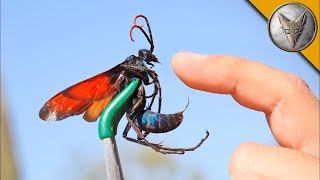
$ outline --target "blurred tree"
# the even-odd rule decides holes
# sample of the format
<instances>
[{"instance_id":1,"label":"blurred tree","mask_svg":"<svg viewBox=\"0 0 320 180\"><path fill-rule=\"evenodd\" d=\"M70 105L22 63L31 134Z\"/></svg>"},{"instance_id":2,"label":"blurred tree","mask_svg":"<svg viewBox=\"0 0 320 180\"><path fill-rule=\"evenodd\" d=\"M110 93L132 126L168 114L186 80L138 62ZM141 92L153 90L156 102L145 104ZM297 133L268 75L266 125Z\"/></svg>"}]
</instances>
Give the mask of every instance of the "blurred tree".
<instances>
[{"instance_id":1,"label":"blurred tree","mask_svg":"<svg viewBox=\"0 0 320 180\"><path fill-rule=\"evenodd\" d=\"M15 161L13 154L11 141L8 124L7 123L7 117L3 101L1 101L1 116L0 123L1 129L0 133L1 137L1 162L0 167L1 165L1 174L0 179L5 180L14 180L18 179L16 166Z\"/></svg>"}]
</instances>

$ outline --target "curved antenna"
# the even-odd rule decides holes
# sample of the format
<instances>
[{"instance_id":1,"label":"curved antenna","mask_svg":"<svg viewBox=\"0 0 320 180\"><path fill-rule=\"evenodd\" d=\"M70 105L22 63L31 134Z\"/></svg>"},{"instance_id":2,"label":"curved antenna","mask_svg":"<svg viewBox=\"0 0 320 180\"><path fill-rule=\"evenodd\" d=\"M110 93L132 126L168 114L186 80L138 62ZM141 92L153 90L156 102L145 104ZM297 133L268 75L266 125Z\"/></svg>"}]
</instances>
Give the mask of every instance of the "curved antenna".
<instances>
[{"instance_id":1,"label":"curved antenna","mask_svg":"<svg viewBox=\"0 0 320 180\"><path fill-rule=\"evenodd\" d=\"M135 42L133 38L132 39L132 35L133 29L137 28L141 30L147 39L150 44L152 44L151 40L150 39L147 34L142 27L137 25L133 25L130 30L130 37L133 42Z\"/></svg>"},{"instance_id":2,"label":"curved antenna","mask_svg":"<svg viewBox=\"0 0 320 180\"><path fill-rule=\"evenodd\" d=\"M153 52L154 48L154 46L152 34L150 25L148 21L147 17L146 17L143 15L139 15L135 17L134 21L134 25L131 27L130 32L130 37L133 42L134 42L134 41L132 37L132 33L133 29L138 28L141 30L147 39L151 47L150 46L150 51ZM136 20L141 17L144 18L148 27L149 35L149 37L147 34L143 29L142 27L144 26L140 26L136 25Z\"/></svg>"}]
</instances>

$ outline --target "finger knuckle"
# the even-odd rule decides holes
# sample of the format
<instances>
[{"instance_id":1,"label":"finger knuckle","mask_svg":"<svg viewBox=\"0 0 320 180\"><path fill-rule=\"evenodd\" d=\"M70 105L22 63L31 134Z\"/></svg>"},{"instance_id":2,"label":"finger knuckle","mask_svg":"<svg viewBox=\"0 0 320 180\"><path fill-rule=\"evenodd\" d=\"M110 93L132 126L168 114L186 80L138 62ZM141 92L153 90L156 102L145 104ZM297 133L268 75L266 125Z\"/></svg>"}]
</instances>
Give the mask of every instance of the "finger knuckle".
<instances>
[{"instance_id":1,"label":"finger knuckle","mask_svg":"<svg viewBox=\"0 0 320 180\"><path fill-rule=\"evenodd\" d=\"M288 83L290 87L300 91L300 92L303 91L309 91L309 87L307 83L300 77L296 75L292 74L289 74L288 79Z\"/></svg>"}]
</instances>

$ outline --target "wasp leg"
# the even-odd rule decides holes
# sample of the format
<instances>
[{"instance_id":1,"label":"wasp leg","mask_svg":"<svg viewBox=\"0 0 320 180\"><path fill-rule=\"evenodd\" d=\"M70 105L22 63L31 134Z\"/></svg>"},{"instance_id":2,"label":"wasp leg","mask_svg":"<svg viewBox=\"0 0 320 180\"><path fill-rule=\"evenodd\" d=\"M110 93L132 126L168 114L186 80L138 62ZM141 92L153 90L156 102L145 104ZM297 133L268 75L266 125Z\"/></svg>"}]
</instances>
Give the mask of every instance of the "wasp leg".
<instances>
[{"instance_id":1,"label":"wasp leg","mask_svg":"<svg viewBox=\"0 0 320 180\"><path fill-rule=\"evenodd\" d=\"M147 144L143 141L141 141L128 137L128 132L129 132L131 128L130 123L127 123L126 127L123 132L123 138L124 138L129 141L137 143L141 145L147 146Z\"/></svg>"},{"instance_id":2,"label":"wasp leg","mask_svg":"<svg viewBox=\"0 0 320 180\"><path fill-rule=\"evenodd\" d=\"M141 84L137 90L136 97L133 98L131 106L128 110L126 114L127 119L128 123L123 133L123 137L127 140L133 142L138 143L138 144L150 147L156 151L165 154L184 154L186 150L187 151L192 151L196 149L201 146L201 145L207 138L209 134L207 132L207 136L200 141L195 147L189 148L170 148L164 147L160 144L155 144L148 141L145 137L148 133L143 134L141 130L138 126L139 125L135 124L133 120L135 120L139 114L140 113L142 113L142 111L145 105L145 93L143 84ZM134 139L127 136L129 131L131 127L132 127L137 134L137 139Z\"/></svg>"},{"instance_id":3,"label":"wasp leg","mask_svg":"<svg viewBox=\"0 0 320 180\"><path fill-rule=\"evenodd\" d=\"M205 137L203 137L197 145L193 147L189 148L169 148L161 146L160 148L166 151L166 154L183 154L188 151L193 151L200 147L209 136L209 132L207 130L206 133Z\"/></svg>"},{"instance_id":4,"label":"wasp leg","mask_svg":"<svg viewBox=\"0 0 320 180\"><path fill-rule=\"evenodd\" d=\"M126 118L127 116L128 123L123 133L123 137L128 140L134 142L151 147L152 148L157 151L158 151L158 148L156 148L156 145L148 142L144 137L144 136L139 128L133 121L131 118L131 115L134 120L136 118L138 113L142 111L145 105L145 92L143 84L140 84L139 88L137 90L136 95L137 96L132 99L133 103L126 113ZM131 127L132 127L137 134L138 138L143 140L142 142L138 140L134 140L134 139L128 137L127 134Z\"/></svg>"},{"instance_id":5,"label":"wasp leg","mask_svg":"<svg viewBox=\"0 0 320 180\"><path fill-rule=\"evenodd\" d=\"M161 88L160 83L158 79L158 76L155 71L149 69L145 67L140 66L130 65L121 64L120 67L121 67L128 72L142 79L144 84L147 85L154 84L154 90L153 94L149 96L145 96L145 98L152 98L150 105L146 108L150 111L153 104L155 98L159 91L159 100L158 109L158 113L160 113L161 109L161 102L162 98L161 93ZM148 76L149 76L154 80L150 82ZM148 74L147 76L142 73L145 72Z\"/></svg>"},{"instance_id":6,"label":"wasp leg","mask_svg":"<svg viewBox=\"0 0 320 180\"><path fill-rule=\"evenodd\" d=\"M145 74L141 73L147 70L147 68L146 67L130 65L120 64L120 67L131 74L141 79L142 79L142 80L145 85L149 85L153 83L152 80L150 83L149 81L149 77Z\"/></svg>"},{"instance_id":7,"label":"wasp leg","mask_svg":"<svg viewBox=\"0 0 320 180\"><path fill-rule=\"evenodd\" d=\"M129 141L140 144L141 145L148 146L148 144L144 141L142 140L144 139L136 139L129 137L128 138L128 133L131 128L131 127L130 123L127 123L125 130L123 132L123 138L124 138ZM158 147L162 146L159 144L149 143L152 144L157 147ZM139 138L138 136L137 138Z\"/></svg>"},{"instance_id":8,"label":"wasp leg","mask_svg":"<svg viewBox=\"0 0 320 180\"><path fill-rule=\"evenodd\" d=\"M162 152L161 151L159 147L160 146L152 143L151 143L146 139L144 137L141 131L135 123L134 125L134 123L130 117L131 116L127 113L126 115L128 122L129 127L127 128L127 126L123 134L124 138L132 142L133 142L150 147L156 151L158 152ZM132 127L137 134L137 136L141 139L143 140L138 140L128 137L127 134L126 129L128 129L127 131L129 131L130 127Z\"/></svg>"},{"instance_id":9,"label":"wasp leg","mask_svg":"<svg viewBox=\"0 0 320 180\"><path fill-rule=\"evenodd\" d=\"M144 97L146 98L150 98L154 96L154 93L152 94Z\"/></svg>"},{"instance_id":10,"label":"wasp leg","mask_svg":"<svg viewBox=\"0 0 320 180\"><path fill-rule=\"evenodd\" d=\"M156 96L159 92L159 98L158 113L162 112L161 111L161 103L162 99L161 92L161 87L160 83L158 79L158 76L156 72L152 70L142 66L128 65L119 65L129 72L138 77L144 76L142 72L146 72L153 80L154 81L149 82L149 79L145 77L142 78L145 85L154 84L154 92L152 95L145 97L147 98L152 97L151 103L147 109L150 110Z\"/></svg>"},{"instance_id":11,"label":"wasp leg","mask_svg":"<svg viewBox=\"0 0 320 180\"><path fill-rule=\"evenodd\" d=\"M128 65L120 65L123 67L132 74L137 73L140 75L144 75L140 72L146 72L153 80L154 81L148 82L150 81L146 79L148 78L143 79L143 81L145 85L154 84L154 91L152 95L148 96L145 97L147 98L152 97L152 98L150 105L146 108L149 110L150 110L153 104L155 98L158 93L159 93L159 97L158 95L159 100L158 109L158 113L162 112L161 111L161 101L162 103L161 87L160 82L159 82L157 73L154 71L145 67L140 66ZM137 72L138 70L139 72Z\"/></svg>"},{"instance_id":12,"label":"wasp leg","mask_svg":"<svg viewBox=\"0 0 320 180\"><path fill-rule=\"evenodd\" d=\"M152 143L147 140L144 136L144 135L139 128L133 121L128 113L127 112L126 116L128 120L128 123L123 133L123 137L127 140L142 145L150 147L156 151L157 152L159 152L163 154L183 154L187 151L193 151L200 147L203 143L208 137L210 132L206 131L206 136L203 138L201 140L196 146L189 148L170 148L162 146L161 143L159 144ZM134 129L137 134L137 139L134 139L127 136L129 131L131 127ZM136 118L137 116L138 115L134 115L133 118Z\"/></svg>"},{"instance_id":13,"label":"wasp leg","mask_svg":"<svg viewBox=\"0 0 320 180\"><path fill-rule=\"evenodd\" d=\"M147 135L151 132L144 132L143 134L145 139L147 136Z\"/></svg>"},{"instance_id":14,"label":"wasp leg","mask_svg":"<svg viewBox=\"0 0 320 180\"><path fill-rule=\"evenodd\" d=\"M163 148L161 144L157 144L151 143L147 140L144 138L140 140L138 139L134 139L127 136L128 133L131 127L135 130L134 126L131 126L129 121L123 133L123 137L127 140L135 143L149 147L150 147L156 151L157 152L159 152L163 154L182 154L185 152L178 151L166 150L166 148ZM139 138L139 133L137 133L138 135ZM140 130L139 132L142 134Z\"/></svg>"},{"instance_id":15,"label":"wasp leg","mask_svg":"<svg viewBox=\"0 0 320 180\"><path fill-rule=\"evenodd\" d=\"M200 147L203 143L208 137L210 132L206 131L206 136L203 138L201 140L196 146L189 148L170 148L162 146L161 143L157 144L148 142L145 138L141 139L136 139L128 137L127 135L131 127L130 123L128 123L123 133L123 137L127 140L141 145L150 147L153 149L157 152L159 152L163 154L183 154L188 151L193 151ZM140 130L139 132L142 134ZM139 138L139 135L138 136Z\"/></svg>"},{"instance_id":16,"label":"wasp leg","mask_svg":"<svg viewBox=\"0 0 320 180\"><path fill-rule=\"evenodd\" d=\"M150 105L146 108L149 110L151 110L151 106L152 106L156 95L159 93L158 100L158 113L162 112L161 111L162 94L161 86L159 81L158 79L158 75L153 71L149 71L149 70L147 71L149 75L153 80L154 82L154 93L151 95L152 99Z\"/></svg>"},{"instance_id":17,"label":"wasp leg","mask_svg":"<svg viewBox=\"0 0 320 180\"><path fill-rule=\"evenodd\" d=\"M144 132L142 133L144 137L145 138L148 136L149 132ZM141 139L137 136L138 141L139 140L143 140Z\"/></svg>"}]
</instances>

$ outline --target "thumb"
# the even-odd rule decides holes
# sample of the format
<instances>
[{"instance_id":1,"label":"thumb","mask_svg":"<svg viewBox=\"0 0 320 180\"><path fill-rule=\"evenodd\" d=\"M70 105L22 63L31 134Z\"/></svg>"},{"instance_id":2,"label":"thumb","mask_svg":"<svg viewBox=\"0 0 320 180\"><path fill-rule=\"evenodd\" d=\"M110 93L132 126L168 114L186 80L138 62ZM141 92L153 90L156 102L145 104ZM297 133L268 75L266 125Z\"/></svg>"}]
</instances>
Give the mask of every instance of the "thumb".
<instances>
[{"instance_id":1,"label":"thumb","mask_svg":"<svg viewBox=\"0 0 320 180\"><path fill-rule=\"evenodd\" d=\"M235 151L231 159L229 167L229 171L231 175L232 179L288 179L293 180L308 179L313 180L311 179L319 180L319 158L308 154L291 149L281 147L269 146L252 143L246 143L239 146Z\"/></svg>"}]
</instances>

